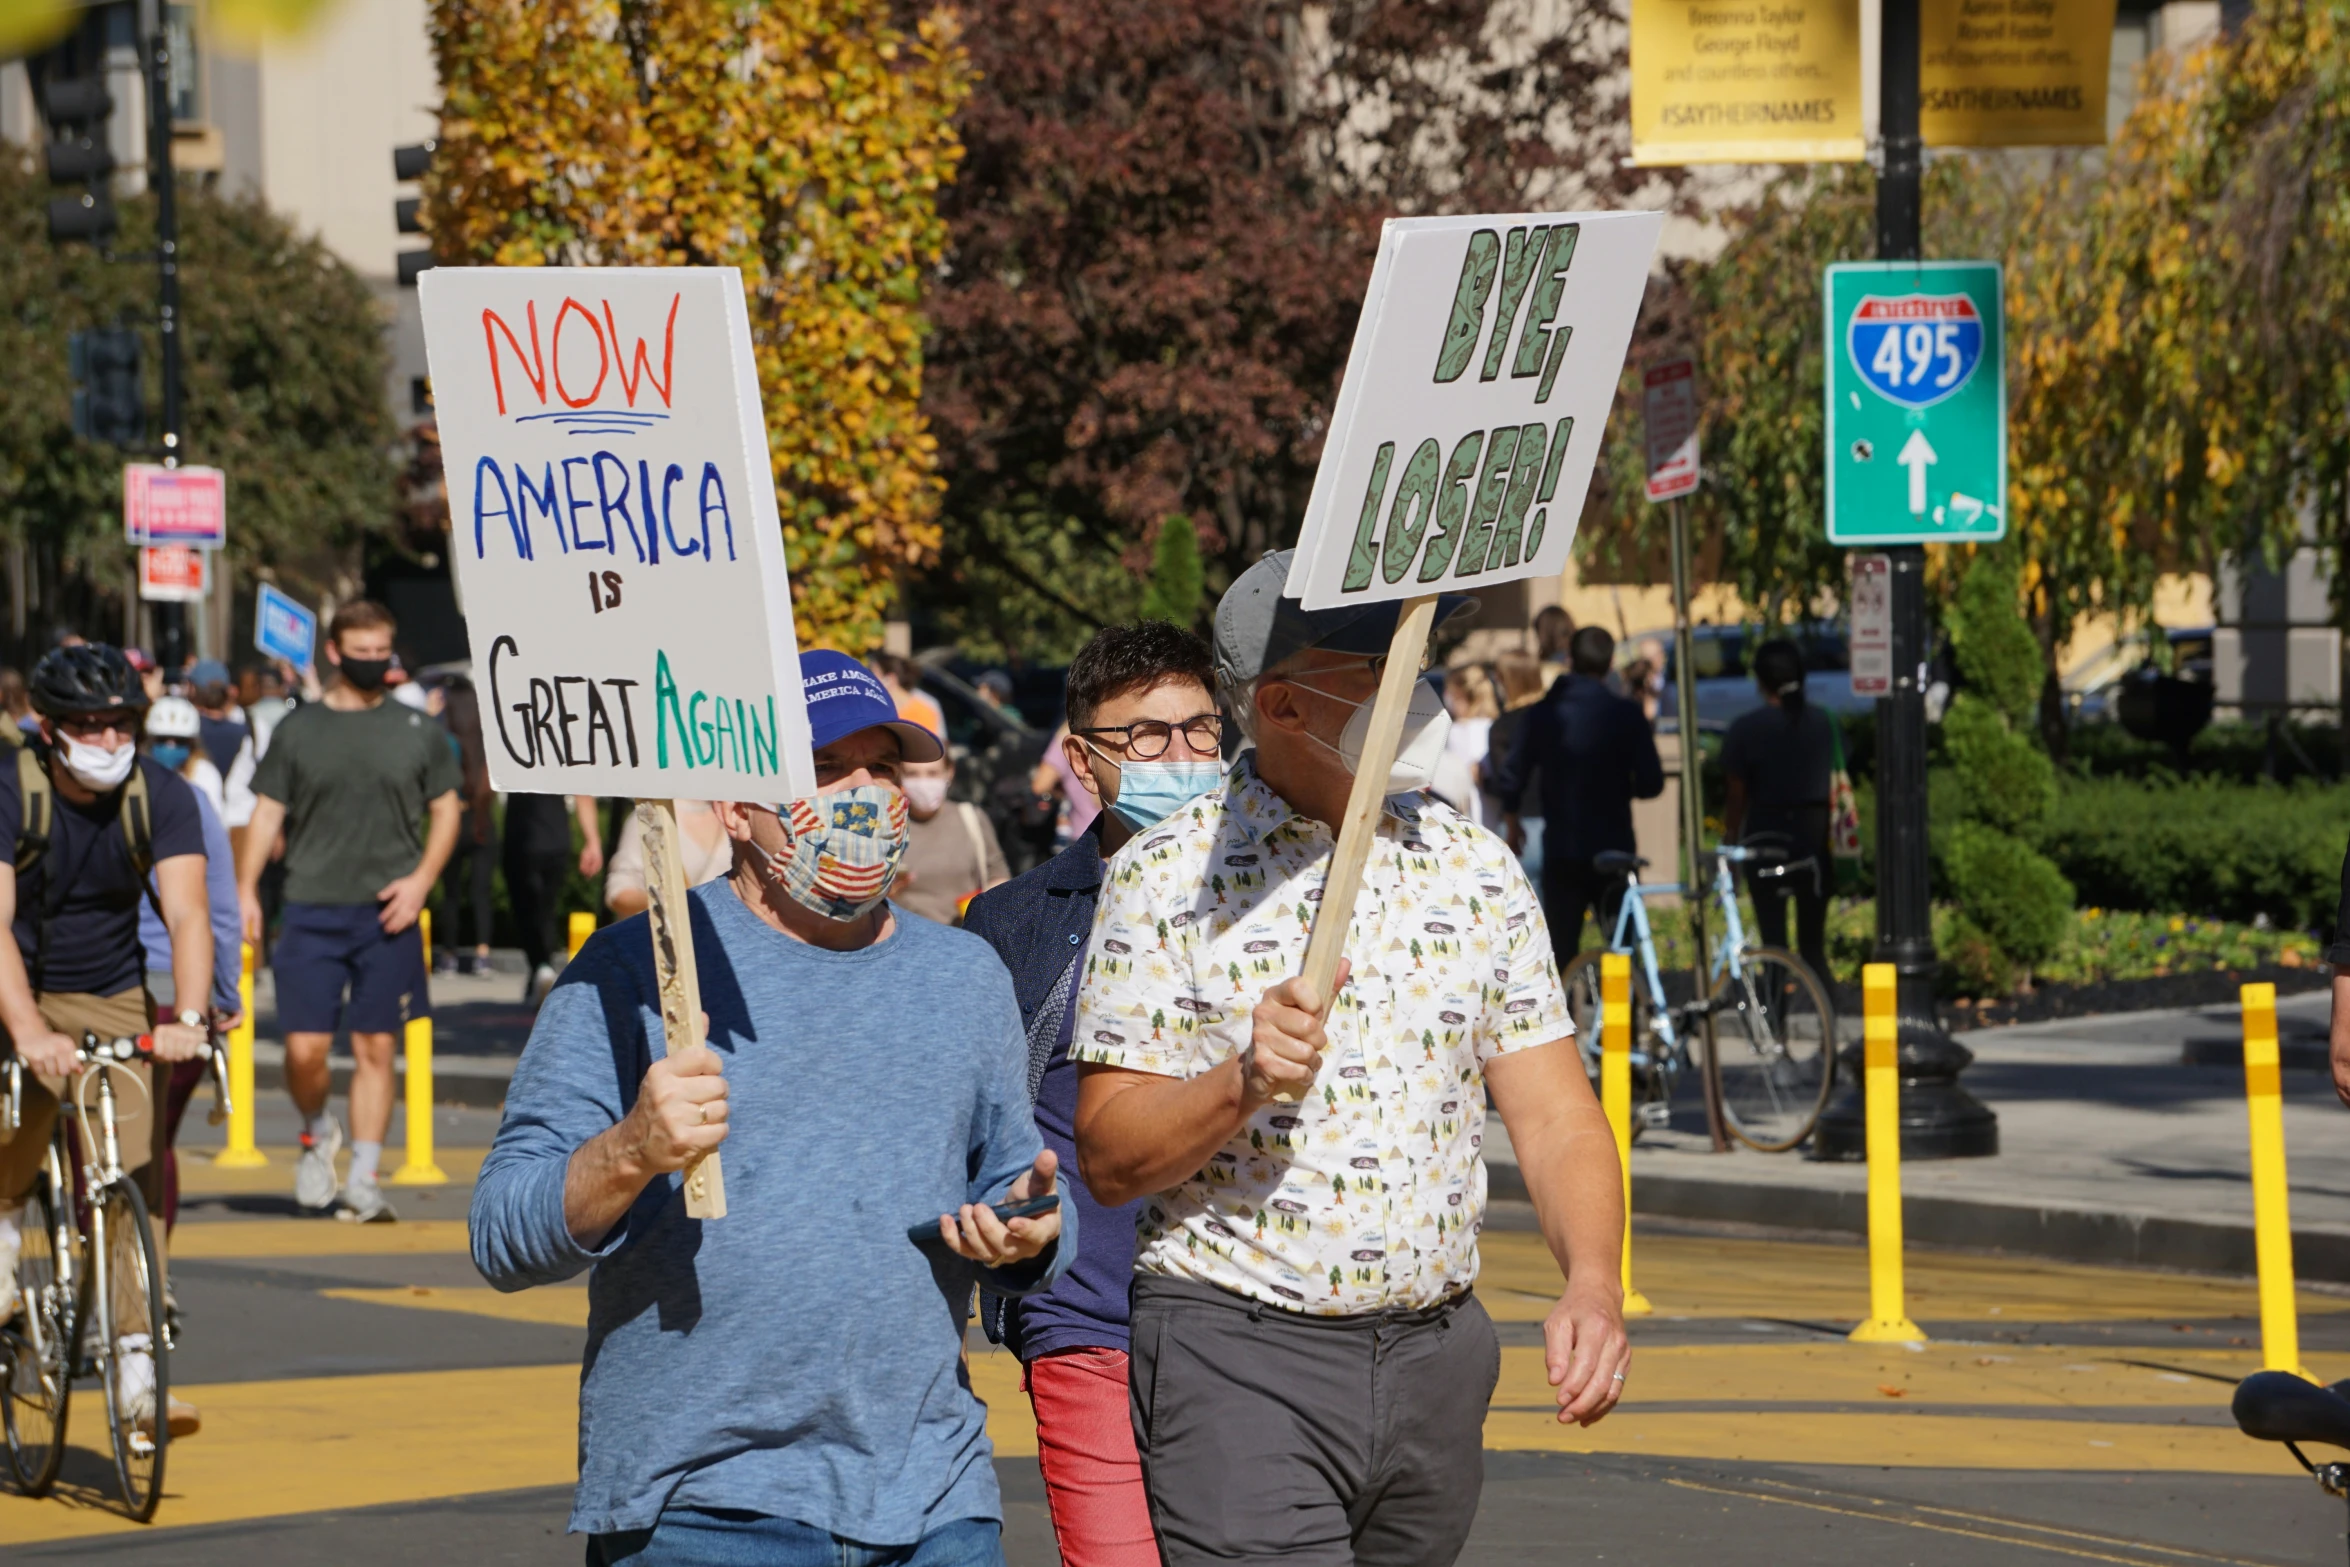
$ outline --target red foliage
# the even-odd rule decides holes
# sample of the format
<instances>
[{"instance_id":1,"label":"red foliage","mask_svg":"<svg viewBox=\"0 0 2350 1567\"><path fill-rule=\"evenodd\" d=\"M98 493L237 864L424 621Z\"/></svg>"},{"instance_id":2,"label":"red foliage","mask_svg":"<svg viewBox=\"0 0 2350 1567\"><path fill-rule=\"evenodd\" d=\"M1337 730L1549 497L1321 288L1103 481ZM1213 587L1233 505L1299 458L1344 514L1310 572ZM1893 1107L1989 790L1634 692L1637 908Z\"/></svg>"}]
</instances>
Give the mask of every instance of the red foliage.
<instances>
[{"instance_id":1,"label":"red foliage","mask_svg":"<svg viewBox=\"0 0 2350 1567\"><path fill-rule=\"evenodd\" d=\"M961 120L967 158L942 202L951 233L948 274L932 289L925 400L948 476L946 574L980 563L971 520L987 512L1075 519L1091 547L1140 569L1158 522L1179 511L1196 520L1213 588L1264 551L1294 541L1383 219L1416 212L1626 204L1635 193L1669 197L1676 179L1625 167L1621 37L1604 4L1573 0L1542 9L1556 24L1537 38L1509 20L1523 8L1495 0L1382 0L1310 8L1293 0L969 0L965 38L981 78Z\"/></svg>"}]
</instances>

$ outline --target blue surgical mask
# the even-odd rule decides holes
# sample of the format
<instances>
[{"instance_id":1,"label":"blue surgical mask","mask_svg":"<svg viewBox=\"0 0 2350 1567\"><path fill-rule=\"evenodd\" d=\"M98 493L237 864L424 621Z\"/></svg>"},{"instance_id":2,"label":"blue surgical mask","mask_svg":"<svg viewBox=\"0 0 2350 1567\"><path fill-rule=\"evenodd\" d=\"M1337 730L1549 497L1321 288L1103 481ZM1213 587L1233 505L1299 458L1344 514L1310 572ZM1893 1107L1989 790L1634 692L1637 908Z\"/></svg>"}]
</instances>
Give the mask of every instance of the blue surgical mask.
<instances>
[{"instance_id":1,"label":"blue surgical mask","mask_svg":"<svg viewBox=\"0 0 2350 1567\"><path fill-rule=\"evenodd\" d=\"M183 741L168 741L158 740L151 743L151 754L158 763L167 769L176 772L186 765L192 751L191 745Z\"/></svg>"},{"instance_id":2,"label":"blue surgical mask","mask_svg":"<svg viewBox=\"0 0 2350 1567\"><path fill-rule=\"evenodd\" d=\"M1120 764L1117 794L1105 808L1129 829L1138 832L1154 826L1220 784L1226 771L1221 761L1134 761Z\"/></svg>"}]
</instances>

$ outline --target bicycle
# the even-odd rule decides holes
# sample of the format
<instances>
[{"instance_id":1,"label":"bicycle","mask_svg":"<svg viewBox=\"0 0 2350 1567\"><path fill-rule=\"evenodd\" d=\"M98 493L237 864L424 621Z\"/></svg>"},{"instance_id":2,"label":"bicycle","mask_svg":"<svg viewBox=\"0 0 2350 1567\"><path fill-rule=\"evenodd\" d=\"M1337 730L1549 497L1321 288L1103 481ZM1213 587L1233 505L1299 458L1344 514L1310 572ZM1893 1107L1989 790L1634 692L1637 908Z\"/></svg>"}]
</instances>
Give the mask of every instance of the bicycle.
<instances>
[{"instance_id":1,"label":"bicycle","mask_svg":"<svg viewBox=\"0 0 2350 1567\"><path fill-rule=\"evenodd\" d=\"M2319 1387L2289 1372L2265 1371L2246 1376L2237 1385L2230 1410L2240 1429L2249 1437L2281 1443L2327 1493L2350 1501L2350 1462L2314 1463L2301 1452L2302 1442L2350 1448L2350 1380Z\"/></svg>"},{"instance_id":2,"label":"bicycle","mask_svg":"<svg viewBox=\"0 0 2350 1567\"><path fill-rule=\"evenodd\" d=\"M1690 893L1680 883L1641 883L1637 875L1649 862L1629 852L1603 852L1593 863L1603 875L1623 874L1628 883L1607 948L1577 954L1562 976L1580 1051L1596 1084L1601 1060L1601 957L1608 952L1634 955L1631 1061L1636 1099L1633 1133L1670 1126L1670 1102L1681 1073L1694 1069L1689 1036L1704 1035L1707 1084L1730 1135L1760 1152L1788 1152L1810 1137L1834 1085L1836 1029L1832 999L1818 976L1794 953L1749 942L1739 908L1732 866L1751 863L1758 877L1775 878L1816 866L1816 859L1789 862L1778 847L1759 841L1722 847L1700 858L1701 874L1709 866L1720 931L1701 996L1676 1006L1668 1002L1646 906L1648 896Z\"/></svg>"},{"instance_id":3,"label":"bicycle","mask_svg":"<svg viewBox=\"0 0 2350 1567\"><path fill-rule=\"evenodd\" d=\"M87 1031L77 1051L70 1120L61 1110L53 1129L42 1172L21 1211L15 1314L0 1326L0 1371L6 1382L0 1405L11 1475L20 1493L37 1497L50 1491L62 1466L73 1379L94 1374L105 1396L111 1446L128 1513L136 1522L151 1520L160 1498L169 1433L169 1349L160 1258L144 1197L122 1167L117 1132L115 1075L120 1074L142 1093L150 1093L152 1042L148 1035L104 1040ZM12 1056L4 1065L6 1088L0 1107L0 1137L13 1136L21 1125L23 1063ZM209 1063L216 1094L210 1123L225 1121L230 1105L225 1054L214 1039Z\"/></svg>"}]
</instances>

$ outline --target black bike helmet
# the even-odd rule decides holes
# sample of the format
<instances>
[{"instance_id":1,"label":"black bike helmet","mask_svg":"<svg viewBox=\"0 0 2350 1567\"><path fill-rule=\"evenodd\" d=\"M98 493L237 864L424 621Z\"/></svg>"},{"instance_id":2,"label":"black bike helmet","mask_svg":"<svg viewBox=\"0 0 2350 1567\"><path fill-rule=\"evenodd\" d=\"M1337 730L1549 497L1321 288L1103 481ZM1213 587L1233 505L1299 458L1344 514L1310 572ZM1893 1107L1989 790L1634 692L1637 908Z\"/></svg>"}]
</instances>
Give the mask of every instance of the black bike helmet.
<instances>
[{"instance_id":1,"label":"black bike helmet","mask_svg":"<svg viewBox=\"0 0 2350 1567\"><path fill-rule=\"evenodd\" d=\"M112 645L90 643L58 647L43 657L33 670L29 684L36 711L53 718L122 710L142 711L150 704L140 677L120 650Z\"/></svg>"}]
</instances>

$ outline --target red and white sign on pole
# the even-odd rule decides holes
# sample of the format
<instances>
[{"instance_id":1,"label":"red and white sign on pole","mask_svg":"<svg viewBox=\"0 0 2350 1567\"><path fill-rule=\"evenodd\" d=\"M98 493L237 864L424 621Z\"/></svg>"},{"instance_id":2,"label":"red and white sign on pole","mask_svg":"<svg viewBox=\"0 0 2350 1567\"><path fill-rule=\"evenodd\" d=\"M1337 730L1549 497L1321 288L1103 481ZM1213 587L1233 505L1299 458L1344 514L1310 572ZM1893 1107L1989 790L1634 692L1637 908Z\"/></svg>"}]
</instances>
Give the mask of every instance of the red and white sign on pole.
<instances>
[{"instance_id":1,"label":"red and white sign on pole","mask_svg":"<svg viewBox=\"0 0 2350 1567\"><path fill-rule=\"evenodd\" d=\"M221 469L198 466L167 467L157 464L135 463L125 465L123 492L126 542L136 545L171 545L207 550L225 547L225 476Z\"/></svg>"},{"instance_id":2,"label":"red and white sign on pole","mask_svg":"<svg viewBox=\"0 0 2350 1567\"><path fill-rule=\"evenodd\" d=\"M1890 597L1891 565L1889 556L1882 554L1856 554L1850 558L1851 596L1850 671L1852 689L1856 696L1882 697L1891 694L1893 682L1892 611Z\"/></svg>"},{"instance_id":3,"label":"red and white sign on pole","mask_svg":"<svg viewBox=\"0 0 2350 1567\"><path fill-rule=\"evenodd\" d=\"M1652 504L1692 494L1699 486L1700 461L1697 400L1694 362L1683 357L1649 369L1645 374L1646 496Z\"/></svg>"},{"instance_id":4,"label":"red and white sign on pole","mask_svg":"<svg viewBox=\"0 0 2350 1567\"><path fill-rule=\"evenodd\" d=\"M144 546L140 551L140 598L152 602L197 602L204 598L208 588L208 551L179 545Z\"/></svg>"}]
</instances>

